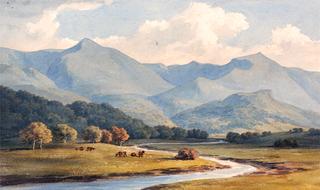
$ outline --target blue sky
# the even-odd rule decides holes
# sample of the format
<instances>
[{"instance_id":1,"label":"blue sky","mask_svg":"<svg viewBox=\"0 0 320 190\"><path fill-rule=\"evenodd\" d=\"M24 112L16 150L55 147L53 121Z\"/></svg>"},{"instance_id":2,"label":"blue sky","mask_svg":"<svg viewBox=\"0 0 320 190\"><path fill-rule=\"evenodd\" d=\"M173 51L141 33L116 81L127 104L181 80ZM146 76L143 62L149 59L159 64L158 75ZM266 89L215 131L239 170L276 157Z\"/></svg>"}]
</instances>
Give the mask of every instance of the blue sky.
<instances>
[{"instance_id":1,"label":"blue sky","mask_svg":"<svg viewBox=\"0 0 320 190\"><path fill-rule=\"evenodd\" d=\"M82 0L59 1L45 0L41 1L33 0L23 0L19 1L10 0L1 2L0 11L1 37L0 46L18 49L27 51L50 48L68 48L84 37L90 38L105 46L113 47L118 49L142 62L161 62L165 64L182 64L193 60L218 64L225 64L231 58L260 51L283 65L288 66L320 71L320 12L320 1L316 0L195 0L95 0L88 1Z\"/></svg>"}]
</instances>

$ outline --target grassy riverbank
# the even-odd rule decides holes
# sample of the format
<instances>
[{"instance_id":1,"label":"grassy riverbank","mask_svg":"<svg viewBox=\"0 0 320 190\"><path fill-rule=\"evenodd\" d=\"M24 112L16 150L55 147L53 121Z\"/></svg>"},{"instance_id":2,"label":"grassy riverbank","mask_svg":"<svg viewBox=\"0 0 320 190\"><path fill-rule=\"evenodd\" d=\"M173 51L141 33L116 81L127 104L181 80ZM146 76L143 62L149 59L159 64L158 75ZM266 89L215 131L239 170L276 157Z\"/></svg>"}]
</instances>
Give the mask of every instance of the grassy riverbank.
<instances>
[{"instance_id":1,"label":"grassy riverbank","mask_svg":"<svg viewBox=\"0 0 320 190\"><path fill-rule=\"evenodd\" d=\"M195 148L203 154L220 157L221 158L230 158L237 159L237 161L250 163L260 168L259 172L246 176L235 177L230 179L216 180L203 180L180 183L170 185L166 185L150 188L151 189L164 189L205 190L213 189L218 190L233 190L237 189L256 190L308 190L318 190L320 186L320 149L281 149L254 147L239 145L191 145L189 146ZM179 145L165 145L153 145L155 148L175 150L179 148Z\"/></svg>"},{"instance_id":2,"label":"grassy riverbank","mask_svg":"<svg viewBox=\"0 0 320 190\"><path fill-rule=\"evenodd\" d=\"M83 180L84 181L93 180L101 178L122 177L137 175L158 175L172 173L176 173L207 170L216 168L221 166L213 162L201 159L189 161L181 161L175 160L171 154L167 154L151 152L147 152L143 158L132 157L120 158L113 157L118 150L125 150L129 152L138 151L131 147L122 147L105 144L80 144L83 146L93 146L97 149L91 152L83 151L77 151L73 148L81 146L79 145L67 145L51 147L43 150L26 150L4 151L0 151L1 176L0 177L2 185L15 184L29 182L52 182L68 180L69 181Z\"/></svg>"}]
</instances>

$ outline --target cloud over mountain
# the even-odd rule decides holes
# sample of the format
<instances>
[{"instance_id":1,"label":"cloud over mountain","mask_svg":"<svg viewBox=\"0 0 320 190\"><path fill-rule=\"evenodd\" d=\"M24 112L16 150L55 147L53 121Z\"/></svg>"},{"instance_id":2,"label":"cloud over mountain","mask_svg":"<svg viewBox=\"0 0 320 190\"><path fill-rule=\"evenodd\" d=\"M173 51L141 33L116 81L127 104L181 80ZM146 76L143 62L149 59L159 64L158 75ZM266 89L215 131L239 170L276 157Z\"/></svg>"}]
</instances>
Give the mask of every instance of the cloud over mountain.
<instances>
[{"instance_id":1,"label":"cloud over mountain","mask_svg":"<svg viewBox=\"0 0 320 190\"><path fill-rule=\"evenodd\" d=\"M132 37L117 36L113 36L104 39L100 38L96 38L97 41L105 45L111 46L120 49L130 55L139 59L139 61L146 62L179 63L184 63L193 60L224 63L228 61L231 56L239 55L241 52L241 48L230 46L222 41L234 37L240 32L247 29L249 25L244 15L236 12L228 12L220 7L213 7L203 3L192 3L185 10L172 17L167 20L148 20L143 23Z\"/></svg>"}]
</instances>

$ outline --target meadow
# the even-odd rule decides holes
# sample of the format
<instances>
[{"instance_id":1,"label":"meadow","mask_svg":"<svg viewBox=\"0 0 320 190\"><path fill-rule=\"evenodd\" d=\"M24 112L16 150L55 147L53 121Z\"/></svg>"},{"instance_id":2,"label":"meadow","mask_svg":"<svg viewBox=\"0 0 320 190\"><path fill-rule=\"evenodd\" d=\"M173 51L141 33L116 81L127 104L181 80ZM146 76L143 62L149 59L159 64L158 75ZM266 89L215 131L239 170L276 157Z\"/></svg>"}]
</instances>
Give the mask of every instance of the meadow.
<instances>
[{"instance_id":1,"label":"meadow","mask_svg":"<svg viewBox=\"0 0 320 190\"><path fill-rule=\"evenodd\" d=\"M26 150L0 151L0 164L1 168L0 177L2 185L16 184L28 182L53 182L69 180L75 181L77 180L88 181L102 178L121 177L125 177L135 175L159 175L163 174L184 172L198 170L205 168L212 169L220 165L213 162L201 159L185 161L175 160L172 154L168 154L153 152L146 152L143 158L133 157L130 156L122 158L115 157L116 152L125 150L129 153L139 151L132 147L121 147L113 145L96 143L98 144L93 144L57 145L41 150ZM76 151L75 148L81 146L92 146L97 149L91 152L83 151Z\"/></svg>"},{"instance_id":2,"label":"meadow","mask_svg":"<svg viewBox=\"0 0 320 190\"><path fill-rule=\"evenodd\" d=\"M236 190L240 189L253 190L320 190L320 149L310 149L306 148L302 149L277 149L266 147L258 147L247 145L238 145L226 144L224 145L189 145L187 146L195 148L203 155L208 155L223 158L227 158L238 159L238 161L245 161L259 167L260 171L253 174L220 180L202 180L186 182L168 185L163 185L150 188L147 189L158 189L165 190L169 189L200 190L209 190L213 189L218 190ZM152 145L153 148L170 150L175 151L182 145L162 145ZM267 170L272 171L274 166L281 168L289 168L289 171L284 170L284 172L268 172ZM269 168L262 167L263 165L272 166ZM291 169L295 171L290 171Z\"/></svg>"}]
</instances>

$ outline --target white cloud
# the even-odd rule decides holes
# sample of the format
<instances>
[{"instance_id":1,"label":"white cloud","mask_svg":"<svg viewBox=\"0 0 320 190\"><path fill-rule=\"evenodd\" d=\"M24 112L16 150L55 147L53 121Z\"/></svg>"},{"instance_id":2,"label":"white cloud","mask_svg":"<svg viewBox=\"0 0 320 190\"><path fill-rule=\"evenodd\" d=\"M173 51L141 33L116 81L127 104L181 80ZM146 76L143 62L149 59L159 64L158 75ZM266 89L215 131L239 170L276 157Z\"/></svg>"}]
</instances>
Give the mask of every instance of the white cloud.
<instances>
[{"instance_id":1,"label":"white cloud","mask_svg":"<svg viewBox=\"0 0 320 190\"><path fill-rule=\"evenodd\" d=\"M166 64L175 63L185 63L194 60L203 62L220 63L224 63L228 61L230 57L238 55L242 53L241 48L229 46L223 43L226 39L233 38L240 32L247 29L249 26L244 15L233 12L227 12L219 7L213 7L203 3L192 3L188 8L175 16L167 20L148 20L143 23L135 34L131 37L113 36L105 39L97 38L95 40L104 45L114 47L119 49L142 62L161 62Z\"/></svg>"},{"instance_id":2,"label":"white cloud","mask_svg":"<svg viewBox=\"0 0 320 190\"><path fill-rule=\"evenodd\" d=\"M82 11L87 10L94 9L102 5L113 3L111 0L102 0L104 1L90 2L75 2L66 3L62 4L55 8L50 8L43 11L42 15L36 19L32 21L27 22L23 27L19 27L19 35L6 35L10 38L2 40L4 45L8 47L12 47L16 49L29 51L34 50L49 48L64 48L73 45L78 42L68 38L60 38L56 35L60 25L56 18L61 12L71 10L75 10Z\"/></svg>"},{"instance_id":3,"label":"white cloud","mask_svg":"<svg viewBox=\"0 0 320 190\"><path fill-rule=\"evenodd\" d=\"M313 70L320 71L320 41L314 41L310 39L307 35L303 34L299 28L295 26L289 24L285 26L277 28L272 31L272 35L271 40L269 43L261 45L255 47L250 51L260 51L278 62L283 65L289 67L297 67L309 70Z\"/></svg>"}]
</instances>

